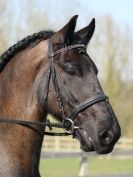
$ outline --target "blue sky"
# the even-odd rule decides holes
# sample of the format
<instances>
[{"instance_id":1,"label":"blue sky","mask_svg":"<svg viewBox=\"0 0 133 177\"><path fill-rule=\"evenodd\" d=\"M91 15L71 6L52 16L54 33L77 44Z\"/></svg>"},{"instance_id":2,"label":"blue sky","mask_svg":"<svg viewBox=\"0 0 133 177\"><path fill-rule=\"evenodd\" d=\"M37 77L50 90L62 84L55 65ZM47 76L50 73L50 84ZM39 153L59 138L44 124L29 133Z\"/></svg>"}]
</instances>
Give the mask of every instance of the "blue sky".
<instances>
[{"instance_id":1,"label":"blue sky","mask_svg":"<svg viewBox=\"0 0 133 177\"><path fill-rule=\"evenodd\" d=\"M84 22L84 18L90 16L88 15L93 16L96 18L100 15L111 15L116 22L117 23L121 25L127 25L131 27L133 30L133 1L131 0L72 0L43 0L43 5L41 0L37 0L40 1L41 5L44 10L48 11L52 19L53 17L53 21L58 18L62 16L62 19L65 18L65 12L68 8L69 16L75 15L73 14L78 14L80 15L79 19Z\"/></svg>"},{"instance_id":2,"label":"blue sky","mask_svg":"<svg viewBox=\"0 0 133 177\"><path fill-rule=\"evenodd\" d=\"M44 13L48 13L51 20L54 24L54 25L57 24L57 20L58 24L62 24L62 20L66 20L66 16L67 14L69 19L72 15L79 14L79 23L83 24L84 25L86 19L90 17L91 18L93 17L97 19L99 16L106 15L111 15L116 22L122 26L122 24L127 25L133 29L133 0L34 0L30 0L31 3L31 8L32 6L32 1L36 2L36 8L43 11ZM15 7L15 13L17 17L17 12L23 13L24 12L20 12L22 3L29 0L25 0L21 2L20 0L11 0L11 5Z\"/></svg>"},{"instance_id":3,"label":"blue sky","mask_svg":"<svg viewBox=\"0 0 133 177\"><path fill-rule=\"evenodd\" d=\"M117 22L122 24L123 23L128 24L128 25L133 27L133 23L132 25L133 19L133 1L131 0L90 0L92 1L88 0L83 0L82 2L86 8L86 9L90 10L88 9L92 10L93 13L97 15L100 14L110 14Z\"/></svg>"}]
</instances>

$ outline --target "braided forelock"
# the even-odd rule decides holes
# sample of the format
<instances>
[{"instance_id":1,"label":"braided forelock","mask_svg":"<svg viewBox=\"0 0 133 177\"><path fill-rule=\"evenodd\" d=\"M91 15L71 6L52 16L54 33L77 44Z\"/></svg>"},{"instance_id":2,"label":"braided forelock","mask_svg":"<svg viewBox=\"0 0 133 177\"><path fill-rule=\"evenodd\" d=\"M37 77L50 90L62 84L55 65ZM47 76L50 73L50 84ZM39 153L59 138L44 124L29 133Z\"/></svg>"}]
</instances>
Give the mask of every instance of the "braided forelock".
<instances>
[{"instance_id":1,"label":"braided forelock","mask_svg":"<svg viewBox=\"0 0 133 177\"><path fill-rule=\"evenodd\" d=\"M8 50L3 53L0 58L0 72L2 71L4 67L15 55L16 54L21 51L25 49L31 45L31 44L36 43L33 45L35 45L39 42L43 40L45 40L52 36L55 33L52 31L41 31L37 33L35 33L32 35L28 36L25 38L19 41L8 49Z\"/></svg>"}]
</instances>

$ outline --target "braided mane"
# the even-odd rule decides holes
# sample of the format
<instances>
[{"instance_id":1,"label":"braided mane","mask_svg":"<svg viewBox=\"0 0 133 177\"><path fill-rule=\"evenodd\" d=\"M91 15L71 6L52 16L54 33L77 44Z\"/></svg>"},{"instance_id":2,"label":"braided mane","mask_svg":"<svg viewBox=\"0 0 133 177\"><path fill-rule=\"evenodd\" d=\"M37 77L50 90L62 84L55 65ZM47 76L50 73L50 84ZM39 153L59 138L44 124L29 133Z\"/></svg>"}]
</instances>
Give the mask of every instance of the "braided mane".
<instances>
[{"instance_id":1,"label":"braided mane","mask_svg":"<svg viewBox=\"0 0 133 177\"><path fill-rule=\"evenodd\" d=\"M19 41L17 42L19 43L17 43L12 46L0 56L0 72L2 71L5 66L15 55L16 54L21 51L25 49L30 46L30 45L34 43L34 45L35 45L40 42L40 41L45 40L52 36L55 33L52 31L41 31L37 33L35 33L32 35L28 36L25 38Z\"/></svg>"}]
</instances>

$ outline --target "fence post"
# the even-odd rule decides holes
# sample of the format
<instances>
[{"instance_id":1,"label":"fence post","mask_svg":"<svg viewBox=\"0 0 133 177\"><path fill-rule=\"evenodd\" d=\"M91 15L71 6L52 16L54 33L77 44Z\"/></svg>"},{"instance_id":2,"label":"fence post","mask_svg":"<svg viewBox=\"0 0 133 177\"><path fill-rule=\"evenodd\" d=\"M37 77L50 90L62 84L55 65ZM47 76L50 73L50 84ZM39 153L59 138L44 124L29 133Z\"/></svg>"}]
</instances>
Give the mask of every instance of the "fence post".
<instances>
[{"instance_id":1,"label":"fence post","mask_svg":"<svg viewBox=\"0 0 133 177\"><path fill-rule=\"evenodd\" d=\"M81 155L80 165L79 176L81 177L85 177L89 176L88 173L88 159L87 154L83 153Z\"/></svg>"}]
</instances>

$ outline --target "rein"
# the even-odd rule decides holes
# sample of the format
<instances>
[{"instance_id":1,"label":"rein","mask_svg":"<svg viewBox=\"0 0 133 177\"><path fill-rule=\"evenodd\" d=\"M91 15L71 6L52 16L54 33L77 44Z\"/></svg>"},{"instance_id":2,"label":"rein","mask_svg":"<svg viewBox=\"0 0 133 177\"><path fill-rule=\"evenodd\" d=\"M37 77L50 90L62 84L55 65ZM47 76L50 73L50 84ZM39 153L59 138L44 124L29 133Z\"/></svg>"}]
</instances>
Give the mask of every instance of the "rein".
<instances>
[{"instance_id":1,"label":"rein","mask_svg":"<svg viewBox=\"0 0 133 177\"><path fill-rule=\"evenodd\" d=\"M83 111L89 107L99 102L104 101L108 102L108 97L103 94L99 95L93 97L88 99L76 106L72 103L72 104L74 107L74 109L70 112L68 118L66 115L65 117L64 108L61 99L59 85L59 81L66 94L62 96L66 97L64 98L68 97L68 100L70 100L70 97L66 90L64 85L57 71L56 70L54 63L54 56L55 56L63 52L65 52L72 49L80 47L85 48L85 46L81 44L77 44L66 47L63 48L54 52L53 53L52 44L49 38L48 45L48 54L49 66L48 71L46 76L47 78L46 82L45 95L45 103L48 103L48 97L50 80L52 80L52 81L54 88L59 109L59 110L62 115L63 120L62 123L58 123L50 122L47 118L46 122L30 121L25 120L5 119L0 119L0 123L3 124L16 124L24 126L28 126L28 127L32 128L42 134L42 132L35 128L34 126L37 125L45 128L47 126L49 129L51 131L53 127L60 128L64 129L65 133L45 132L43 134L53 136L62 136L73 135L74 137L74 133L76 129L81 129L81 127L77 126L75 126L74 121L76 117L78 114L79 113Z\"/></svg>"}]
</instances>

